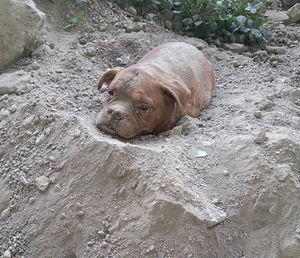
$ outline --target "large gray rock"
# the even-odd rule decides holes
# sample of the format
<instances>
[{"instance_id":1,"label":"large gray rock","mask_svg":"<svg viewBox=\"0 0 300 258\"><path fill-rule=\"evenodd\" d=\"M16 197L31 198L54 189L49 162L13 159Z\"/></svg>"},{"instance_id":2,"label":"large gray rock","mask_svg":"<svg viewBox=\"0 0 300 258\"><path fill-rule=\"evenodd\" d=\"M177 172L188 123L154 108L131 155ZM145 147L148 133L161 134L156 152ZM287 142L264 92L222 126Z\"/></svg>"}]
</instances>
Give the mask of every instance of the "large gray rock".
<instances>
[{"instance_id":1,"label":"large gray rock","mask_svg":"<svg viewBox=\"0 0 300 258\"><path fill-rule=\"evenodd\" d=\"M296 3L300 3L300 0L281 0L282 4L283 2L284 7L290 7L296 4Z\"/></svg>"},{"instance_id":2,"label":"large gray rock","mask_svg":"<svg viewBox=\"0 0 300 258\"><path fill-rule=\"evenodd\" d=\"M2 69L6 66L14 61L20 56L28 54L32 49L38 45L41 40L42 29L43 29L45 22L45 14L35 7L35 3L31 0L1 0L0 17L0 69Z\"/></svg>"},{"instance_id":3,"label":"large gray rock","mask_svg":"<svg viewBox=\"0 0 300 258\"><path fill-rule=\"evenodd\" d=\"M298 3L293 6L287 11L287 15L290 17L290 21L296 23L300 21L300 3Z\"/></svg>"},{"instance_id":4,"label":"large gray rock","mask_svg":"<svg viewBox=\"0 0 300 258\"><path fill-rule=\"evenodd\" d=\"M30 83L30 78L31 78L30 74L23 71L24 70L20 70L15 72L2 74L0 77L0 96L3 95L8 94L12 94L16 93L17 94L26 89L28 83Z\"/></svg>"}]
</instances>

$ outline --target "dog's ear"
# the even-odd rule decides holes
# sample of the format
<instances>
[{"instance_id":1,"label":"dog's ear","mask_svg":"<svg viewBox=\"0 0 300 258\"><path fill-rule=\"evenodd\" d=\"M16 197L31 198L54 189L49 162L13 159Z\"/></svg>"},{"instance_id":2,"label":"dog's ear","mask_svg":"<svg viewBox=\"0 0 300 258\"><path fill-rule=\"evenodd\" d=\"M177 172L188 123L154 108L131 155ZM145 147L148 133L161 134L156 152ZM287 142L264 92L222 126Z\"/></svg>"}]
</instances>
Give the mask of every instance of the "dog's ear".
<instances>
[{"instance_id":1,"label":"dog's ear","mask_svg":"<svg viewBox=\"0 0 300 258\"><path fill-rule=\"evenodd\" d=\"M113 80L117 73L124 69L123 67L116 67L114 68L109 70L102 75L99 81L97 86L98 90L100 90L104 82L108 84L110 84L112 80Z\"/></svg>"},{"instance_id":2,"label":"dog's ear","mask_svg":"<svg viewBox=\"0 0 300 258\"><path fill-rule=\"evenodd\" d=\"M179 107L182 112L183 113L189 116L195 117L199 114L198 113L197 107L192 106L194 105L191 92L185 83L181 82L177 80L169 80L169 81L162 83L159 84L159 85L166 99L170 101L170 98L176 101L177 102Z\"/></svg>"}]
</instances>

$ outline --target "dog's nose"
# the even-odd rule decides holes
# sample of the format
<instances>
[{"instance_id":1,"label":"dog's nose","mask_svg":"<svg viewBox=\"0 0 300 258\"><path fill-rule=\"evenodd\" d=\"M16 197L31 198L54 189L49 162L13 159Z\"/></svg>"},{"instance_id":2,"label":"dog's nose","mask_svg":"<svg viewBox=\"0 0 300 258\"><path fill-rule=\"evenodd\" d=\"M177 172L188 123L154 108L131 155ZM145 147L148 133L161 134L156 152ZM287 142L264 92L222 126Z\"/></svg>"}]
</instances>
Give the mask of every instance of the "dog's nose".
<instances>
[{"instance_id":1,"label":"dog's nose","mask_svg":"<svg viewBox=\"0 0 300 258\"><path fill-rule=\"evenodd\" d=\"M112 118L116 121L118 121L122 120L125 116L126 115L122 112L117 110L109 110L108 113L111 114Z\"/></svg>"}]
</instances>

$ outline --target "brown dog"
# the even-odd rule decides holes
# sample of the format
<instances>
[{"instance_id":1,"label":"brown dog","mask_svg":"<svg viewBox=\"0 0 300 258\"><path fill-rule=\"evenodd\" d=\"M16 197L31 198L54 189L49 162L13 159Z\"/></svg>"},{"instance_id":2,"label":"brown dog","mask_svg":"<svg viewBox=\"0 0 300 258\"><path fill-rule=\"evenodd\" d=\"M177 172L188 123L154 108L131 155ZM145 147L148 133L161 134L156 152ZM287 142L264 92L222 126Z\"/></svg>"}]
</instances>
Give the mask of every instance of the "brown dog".
<instances>
[{"instance_id":1,"label":"brown dog","mask_svg":"<svg viewBox=\"0 0 300 258\"><path fill-rule=\"evenodd\" d=\"M104 73L98 84L98 89L100 89L105 81L108 85L107 89L110 96L103 108L98 114L96 120L97 127L110 134L119 136L128 139L138 135L153 133L155 134L167 130L184 115L195 117L199 115L200 110L207 106L210 101L215 82L214 72L210 63L203 53L193 46L182 42L173 42L164 44L155 48L143 57L138 63L127 68L116 67Z\"/></svg>"}]
</instances>

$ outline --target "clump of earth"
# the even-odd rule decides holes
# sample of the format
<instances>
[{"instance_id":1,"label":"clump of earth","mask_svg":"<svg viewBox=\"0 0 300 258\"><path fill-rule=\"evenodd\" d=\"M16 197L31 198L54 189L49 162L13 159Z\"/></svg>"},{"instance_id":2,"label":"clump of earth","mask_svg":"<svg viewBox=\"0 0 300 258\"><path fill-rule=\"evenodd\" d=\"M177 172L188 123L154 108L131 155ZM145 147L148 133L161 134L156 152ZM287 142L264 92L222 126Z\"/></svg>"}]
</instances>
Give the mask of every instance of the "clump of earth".
<instances>
[{"instance_id":1,"label":"clump of earth","mask_svg":"<svg viewBox=\"0 0 300 258\"><path fill-rule=\"evenodd\" d=\"M37 6L47 17L44 43L32 52L30 56L20 58L1 73L14 73L13 78L18 78L18 89L12 94L4 94L0 98L0 257L208 257L263 257L300 258L300 57L300 24L274 24L267 50L234 52L210 45L199 39L186 37L163 28L161 23L145 20L138 16L132 17L111 2L92 1L82 9L48 1L37 1ZM109 68L133 64L154 47L168 41L183 41L195 45L204 52L214 66L217 83L211 103L197 118L184 117L173 129L158 135L141 136L131 140L124 140L104 134L95 127L95 117L102 105L107 93L96 88L100 76ZM83 20L65 31L64 26L81 11L85 14Z\"/></svg>"}]
</instances>

